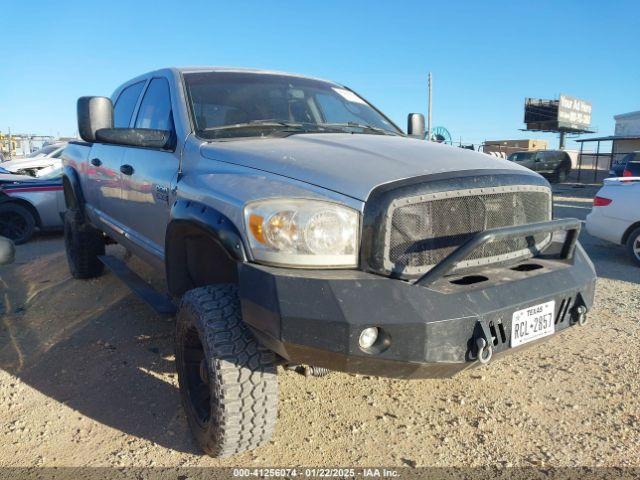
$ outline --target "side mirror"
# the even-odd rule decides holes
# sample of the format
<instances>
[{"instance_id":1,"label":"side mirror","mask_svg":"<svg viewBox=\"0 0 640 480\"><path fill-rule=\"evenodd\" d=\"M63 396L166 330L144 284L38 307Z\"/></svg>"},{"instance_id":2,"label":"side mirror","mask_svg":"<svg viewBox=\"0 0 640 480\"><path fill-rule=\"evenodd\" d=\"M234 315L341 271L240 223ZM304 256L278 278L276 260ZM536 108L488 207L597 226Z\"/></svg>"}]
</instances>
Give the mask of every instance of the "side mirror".
<instances>
[{"instance_id":1,"label":"side mirror","mask_svg":"<svg viewBox=\"0 0 640 480\"><path fill-rule=\"evenodd\" d=\"M174 137L170 131L153 129L133 128L104 128L99 130L95 133L96 141L104 143L140 147L162 149L170 149L174 147Z\"/></svg>"},{"instance_id":2,"label":"side mirror","mask_svg":"<svg viewBox=\"0 0 640 480\"><path fill-rule=\"evenodd\" d=\"M408 122L407 131L408 135L415 138L424 139L425 131L425 119L423 114L417 113L410 113L408 116Z\"/></svg>"},{"instance_id":3,"label":"side mirror","mask_svg":"<svg viewBox=\"0 0 640 480\"><path fill-rule=\"evenodd\" d=\"M87 96L78 98L77 107L78 131L81 138L86 141L92 143L96 141L96 132L101 129L105 129L113 128L113 105L110 99L106 97L91 97Z\"/></svg>"}]
</instances>

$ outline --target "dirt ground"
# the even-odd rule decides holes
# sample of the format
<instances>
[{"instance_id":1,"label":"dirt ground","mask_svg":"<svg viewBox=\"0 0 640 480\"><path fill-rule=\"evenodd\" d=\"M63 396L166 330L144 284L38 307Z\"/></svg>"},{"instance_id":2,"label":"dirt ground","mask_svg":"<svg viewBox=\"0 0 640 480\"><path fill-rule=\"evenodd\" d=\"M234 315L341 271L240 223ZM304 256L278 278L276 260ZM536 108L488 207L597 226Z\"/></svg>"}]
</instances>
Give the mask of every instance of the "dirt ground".
<instances>
[{"instance_id":1,"label":"dirt ground","mask_svg":"<svg viewBox=\"0 0 640 480\"><path fill-rule=\"evenodd\" d=\"M173 321L160 319L109 273L90 281L76 281L69 278L60 234L42 236L17 250L16 264L0 268L0 466L356 466L386 465L391 466L640 466L640 270L631 264L623 248L597 240L583 232L581 239L595 263L599 275L596 308L591 312L589 323L479 369L467 371L452 379L403 381L335 373L320 379L307 379L292 372L280 371L279 423L272 442L258 450L228 459L218 460L201 456L188 430L179 399L173 362ZM562 186L556 198L556 216L586 217L594 190ZM144 276L152 275L140 262L131 260L137 271ZM122 255L120 247L110 246L111 253Z\"/></svg>"}]
</instances>

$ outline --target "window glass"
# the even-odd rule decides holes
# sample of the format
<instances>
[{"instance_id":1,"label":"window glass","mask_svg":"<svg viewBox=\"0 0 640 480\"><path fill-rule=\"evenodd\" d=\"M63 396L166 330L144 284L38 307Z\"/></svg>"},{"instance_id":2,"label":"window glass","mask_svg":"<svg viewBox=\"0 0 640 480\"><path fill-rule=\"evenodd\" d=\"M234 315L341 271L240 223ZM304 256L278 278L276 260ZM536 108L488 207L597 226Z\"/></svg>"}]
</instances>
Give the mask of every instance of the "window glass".
<instances>
[{"instance_id":1,"label":"window glass","mask_svg":"<svg viewBox=\"0 0 640 480\"><path fill-rule=\"evenodd\" d=\"M121 92L114 107L114 128L128 128L137 101L145 82L143 81L127 87Z\"/></svg>"},{"instance_id":2,"label":"window glass","mask_svg":"<svg viewBox=\"0 0 640 480\"><path fill-rule=\"evenodd\" d=\"M157 78L152 80L144 96L138 112L135 128L140 128L166 130L172 131L170 94L169 87L167 80L163 78Z\"/></svg>"},{"instance_id":3,"label":"window glass","mask_svg":"<svg viewBox=\"0 0 640 480\"><path fill-rule=\"evenodd\" d=\"M509 156L509 160L517 162L523 162L532 159L535 153L533 152L516 152Z\"/></svg>"},{"instance_id":4,"label":"window glass","mask_svg":"<svg viewBox=\"0 0 640 480\"><path fill-rule=\"evenodd\" d=\"M316 93L315 99L318 104L324 118L324 121L328 123L346 123L350 122L370 124L382 128L389 128L389 123L384 120L377 113L364 103L360 103L356 101L346 101L340 96L333 93ZM340 91L350 92L345 90Z\"/></svg>"},{"instance_id":5,"label":"window glass","mask_svg":"<svg viewBox=\"0 0 640 480\"><path fill-rule=\"evenodd\" d=\"M25 156L27 157L24 158L34 158L48 155L60 147L57 145L49 145L35 151Z\"/></svg>"},{"instance_id":6,"label":"window glass","mask_svg":"<svg viewBox=\"0 0 640 480\"><path fill-rule=\"evenodd\" d=\"M185 81L190 105L198 135L208 138L259 136L271 133L276 135L280 129L290 133L296 128L290 124L298 124L298 132L331 133L341 132L371 134L400 134L396 127L383 115L356 94L335 84L317 80L285 75L225 72L185 73Z\"/></svg>"}]
</instances>

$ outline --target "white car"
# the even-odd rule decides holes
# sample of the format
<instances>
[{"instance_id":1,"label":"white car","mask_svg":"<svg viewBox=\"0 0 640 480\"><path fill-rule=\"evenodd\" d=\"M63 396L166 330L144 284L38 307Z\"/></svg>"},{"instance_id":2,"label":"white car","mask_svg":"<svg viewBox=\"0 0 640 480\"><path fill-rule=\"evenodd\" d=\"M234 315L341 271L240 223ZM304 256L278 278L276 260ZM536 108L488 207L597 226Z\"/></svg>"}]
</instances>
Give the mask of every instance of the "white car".
<instances>
[{"instance_id":1,"label":"white car","mask_svg":"<svg viewBox=\"0 0 640 480\"><path fill-rule=\"evenodd\" d=\"M586 229L593 236L618 244L625 245L632 259L640 266L640 177L626 177L622 178L613 178L605 179L603 186L596 195L591 213L586 217Z\"/></svg>"},{"instance_id":2,"label":"white car","mask_svg":"<svg viewBox=\"0 0 640 480\"><path fill-rule=\"evenodd\" d=\"M62 166L61 155L67 144L66 142L59 142L54 144L48 145L30 154L23 158L13 160L0 163L0 173L9 173L13 174L26 175L34 177L39 170L52 167L59 168Z\"/></svg>"}]
</instances>

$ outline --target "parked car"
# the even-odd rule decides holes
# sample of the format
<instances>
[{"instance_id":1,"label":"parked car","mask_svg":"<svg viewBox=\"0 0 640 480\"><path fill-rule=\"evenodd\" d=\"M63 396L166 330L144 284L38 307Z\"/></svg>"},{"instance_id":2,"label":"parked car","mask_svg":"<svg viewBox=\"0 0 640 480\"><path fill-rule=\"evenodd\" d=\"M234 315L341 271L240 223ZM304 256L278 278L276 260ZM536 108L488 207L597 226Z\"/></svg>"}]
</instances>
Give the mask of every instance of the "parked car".
<instances>
[{"instance_id":1,"label":"parked car","mask_svg":"<svg viewBox=\"0 0 640 480\"><path fill-rule=\"evenodd\" d=\"M0 235L9 238L16 244L21 244L27 242L37 229L42 230L53 230L63 228L62 215L66 209L63 195L62 178L62 167L54 168L39 170L40 176L35 178L29 176L0 174Z\"/></svg>"},{"instance_id":2,"label":"parked car","mask_svg":"<svg viewBox=\"0 0 640 480\"><path fill-rule=\"evenodd\" d=\"M552 220L552 196L549 181L521 165L465 149L424 141L424 116L411 113L407 137L392 121L355 92L336 83L294 75L260 71L209 68L205 69L164 69L140 76L119 87L111 97L82 97L78 102L78 126L83 142L70 142L64 153L65 243L71 275L82 280L100 275L105 264L160 312L172 314L175 307L113 256L105 255L105 240L116 241L157 269L157 275L165 278L172 297L178 299L175 342L180 393L190 427L201 448L210 455L225 456L252 449L269 440L276 422L278 401L276 366L307 366L314 375L330 370L403 378L445 377L492 360L494 352L503 354L585 322L594 297L595 271L577 238L581 223L576 219Z\"/></svg>"},{"instance_id":3,"label":"parked car","mask_svg":"<svg viewBox=\"0 0 640 480\"><path fill-rule=\"evenodd\" d=\"M0 164L0 173L13 173L21 175L27 175L35 177L38 171L48 168L62 168L62 163L60 157L67 144L66 142L58 142L58 143L46 146L24 158L8 161Z\"/></svg>"},{"instance_id":4,"label":"parked car","mask_svg":"<svg viewBox=\"0 0 640 480\"><path fill-rule=\"evenodd\" d=\"M631 258L640 266L640 203L640 175L633 177L626 177L605 179L603 186L596 195L591 213L586 217L586 229L592 235L613 243L626 246L627 251Z\"/></svg>"},{"instance_id":5,"label":"parked car","mask_svg":"<svg viewBox=\"0 0 640 480\"><path fill-rule=\"evenodd\" d=\"M30 153L25 156L25 158L32 158L47 157L56 156L57 159L61 152L65 148L67 142L55 142L43 146L43 147Z\"/></svg>"},{"instance_id":6,"label":"parked car","mask_svg":"<svg viewBox=\"0 0 640 480\"><path fill-rule=\"evenodd\" d=\"M571 171L572 166L571 159L566 151L558 150L540 150L538 151L530 151L516 152L509 155L508 160L528 168L548 178L555 183L562 183L567 179Z\"/></svg>"},{"instance_id":7,"label":"parked car","mask_svg":"<svg viewBox=\"0 0 640 480\"><path fill-rule=\"evenodd\" d=\"M611 169L609 173L611 177L636 176L638 175L632 175L632 173L638 173L634 169L640 169L640 152L632 152L625 155L620 161L616 162L611 165ZM627 165L631 162L631 169L627 169ZM626 176L625 174L625 170L627 170Z\"/></svg>"}]
</instances>

